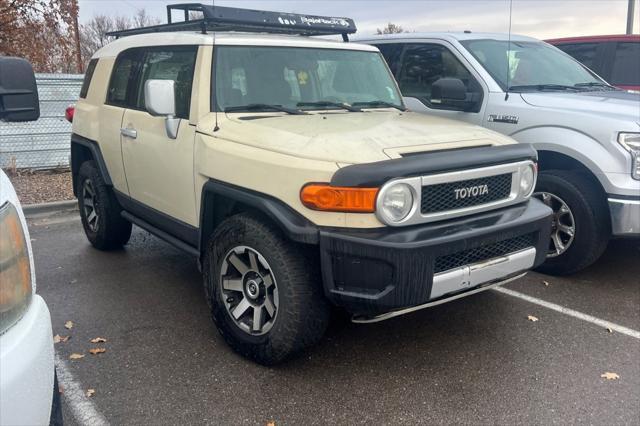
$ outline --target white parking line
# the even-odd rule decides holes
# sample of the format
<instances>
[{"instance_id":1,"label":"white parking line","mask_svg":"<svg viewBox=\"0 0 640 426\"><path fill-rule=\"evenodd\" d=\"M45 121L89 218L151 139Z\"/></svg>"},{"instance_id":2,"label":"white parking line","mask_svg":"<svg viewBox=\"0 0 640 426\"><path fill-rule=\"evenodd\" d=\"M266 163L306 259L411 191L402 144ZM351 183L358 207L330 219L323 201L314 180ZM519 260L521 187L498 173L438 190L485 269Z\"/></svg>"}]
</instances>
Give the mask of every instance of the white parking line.
<instances>
[{"instance_id":1,"label":"white parking line","mask_svg":"<svg viewBox=\"0 0 640 426\"><path fill-rule=\"evenodd\" d=\"M67 406L70 408L77 423L83 425L100 426L109 424L105 418L98 410L95 404L86 397L85 392L79 382L76 381L69 369L66 362L56 353L55 356L55 363L59 383L63 388L63 397Z\"/></svg>"},{"instance_id":2,"label":"white parking line","mask_svg":"<svg viewBox=\"0 0 640 426\"><path fill-rule=\"evenodd\" d=\"M592 323L604 328L608 328L619 333L627 335L640 340L640 332L626 327L579 312L566 307L549 302L509 289L502 287L497 287L492 290L527 301L564 314L588 322Z\"/></svg>"}]
</instances>

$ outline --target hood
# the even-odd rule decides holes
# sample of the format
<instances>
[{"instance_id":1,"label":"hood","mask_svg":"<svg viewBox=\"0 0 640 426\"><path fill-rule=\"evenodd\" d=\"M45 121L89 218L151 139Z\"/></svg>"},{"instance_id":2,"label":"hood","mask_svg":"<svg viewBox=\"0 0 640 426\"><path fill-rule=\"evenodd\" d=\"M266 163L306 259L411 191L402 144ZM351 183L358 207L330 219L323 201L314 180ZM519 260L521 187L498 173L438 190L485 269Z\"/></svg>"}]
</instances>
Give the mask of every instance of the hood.
<instances>
[{"instance_id":1,"label":"hood","mask_svg":"<svg viewBox=\"0 0 640 426\"><path fill-rule=\"evenodd\" d=\"M437 150L515 143L512 139L487 129L467 123L409 112L378 110L362 112L328 112L303 115L287 115L279 113L254 114L250 113L219 115L225 118L220 122L216 137L273 151L305 158L343 163L365 163L397 158L403 154Z\"/></svg>"},{"instance_id":2,"label":"hood","mask_svg":"<svg viewBox=\"0 0 640 426\"><path fill-rule=\"evenodd\" d=\"M593 114L601 117L605 116L611 118L619 120L626 120L636 122L640 122L640 94L633 93L622 91L593 91L589 92L561 93L538 92L532 93L521 93L520 95L525 102L533 106L579 113Z\"/></svg>"}]
</instances>

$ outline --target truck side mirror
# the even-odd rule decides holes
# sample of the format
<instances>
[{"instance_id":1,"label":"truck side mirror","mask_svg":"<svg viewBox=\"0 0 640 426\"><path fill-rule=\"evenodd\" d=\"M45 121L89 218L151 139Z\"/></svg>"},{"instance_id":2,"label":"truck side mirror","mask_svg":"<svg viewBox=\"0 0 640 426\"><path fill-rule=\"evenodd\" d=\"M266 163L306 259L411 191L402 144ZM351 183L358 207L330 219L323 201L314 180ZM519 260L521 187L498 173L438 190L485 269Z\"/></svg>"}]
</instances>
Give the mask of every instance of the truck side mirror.
<instances>
[{"instance_id":1,"label":"truck side mirror","mask_svg":"<svg viewBox=\"0 0 640 426\"><path fill-rule=\"evenodd\" d=\"M31 64L25 59L14 57L0 57L0 120L12 122L27 121L34 121L38 119L40 115L38 92L34 73Z\"/></svg>"},{"instance_id":2,"label":"truck side mirror","mask_svg":"<svg viewBox=\"0 0 640 426\"><path fill-rule=\"evenodd\" d=\"M463 111L469 111L477 104L478 100L477 94L467 92L465 84L460 79L452 78L440 78L432 84L431 91L431 97L430 102L435 106L442 106Z\"/></svg>"},{"instance_id":3,"label":"truck side mirror","mask_svg":"<svg viewBox=\"0 0 640 426\"><path fill-rule=\"evenodd\" d=\"M146 110L153 116L161 116L165 117L165 128L168 137L176 140L177 136L180 119L175 117L176 110L175 97L175 82L172 80L148 79L145 83L144 90Z\"/></svg>"}]
</instances>

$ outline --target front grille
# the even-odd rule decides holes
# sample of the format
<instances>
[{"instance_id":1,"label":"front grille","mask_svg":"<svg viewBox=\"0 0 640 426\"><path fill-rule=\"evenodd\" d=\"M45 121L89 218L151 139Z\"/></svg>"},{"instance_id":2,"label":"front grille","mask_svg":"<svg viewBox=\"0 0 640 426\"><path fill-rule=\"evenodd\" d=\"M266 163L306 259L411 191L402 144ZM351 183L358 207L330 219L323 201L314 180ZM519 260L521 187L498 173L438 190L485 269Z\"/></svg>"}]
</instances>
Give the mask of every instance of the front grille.
<instances>
[{"instance_id":1,"label":"front grille","mask_svg":"<svg viewBox=\"0 0 640 426\"><path fill-rule=\"evenodd\" d=\"M531 233L491 244L435 258L434 273L444 272L455 268L505 255L525 249L533 246L534 240L534 233Z\"/></svg>"},{"instance_id":2,"label":"front grille","mask_svg":"<svg viewBox=\"0 0 640 426\"><path fill-rule=\"evenodd\" d=\"M511 192L512 176L511 172L503 174L461 181L423 186L422 189L421 210L422 214L428 214L463 208L476 206L508 198Z\"/></svg>"}]
</instances>

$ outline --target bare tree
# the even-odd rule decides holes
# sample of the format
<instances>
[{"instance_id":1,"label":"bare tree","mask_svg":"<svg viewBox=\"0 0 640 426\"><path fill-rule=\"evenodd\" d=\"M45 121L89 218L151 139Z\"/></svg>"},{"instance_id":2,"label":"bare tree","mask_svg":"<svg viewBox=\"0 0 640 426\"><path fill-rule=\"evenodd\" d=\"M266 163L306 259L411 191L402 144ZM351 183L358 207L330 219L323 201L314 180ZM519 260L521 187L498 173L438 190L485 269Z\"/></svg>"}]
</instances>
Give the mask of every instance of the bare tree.
<instances>
[{"instance_id":1,"label":"bare tree","mask_svg":"<svg viewBox=\"0 0 640 426\"><path fill-rule=\"evenodd\" d=\"M135 14L131 17L120 15L113 17L102 15L95 15L88 23L81 25L80 33L82 57L85 65L94 53L103 46L112 41L112 37L106 36L107 32L124 30L130 28L147 26L160 24L160 20L156 17L148 15L145 9L138 9Z\"/></svg>"},{"instance_id":2,"label":"bare tree","mask_svg":"<svg viewBox=\"0 0 640 426\"><path fill-rule=\"evenodd\" d=\"M400 26L389 22L385 28L379 29L379 27L376 31L376 34L381 35L386 34L390 34L401 33L405 32L403 28Z\"/></svg>"},{"instance_id":3,"label":"bare tree","mask_svg":"<svg viewBox=\"0 0 640 426\"><path fill-rule=\"evenodd\" d=\"M160 19L154 16L147 15L146 9L142 8L138 9L132 19L133 22L132 27L136 28L139 27L144 27L148 26L157 25L161 23Z\"/></svg>"}]
</instances>

